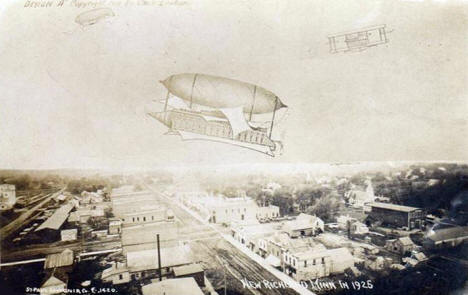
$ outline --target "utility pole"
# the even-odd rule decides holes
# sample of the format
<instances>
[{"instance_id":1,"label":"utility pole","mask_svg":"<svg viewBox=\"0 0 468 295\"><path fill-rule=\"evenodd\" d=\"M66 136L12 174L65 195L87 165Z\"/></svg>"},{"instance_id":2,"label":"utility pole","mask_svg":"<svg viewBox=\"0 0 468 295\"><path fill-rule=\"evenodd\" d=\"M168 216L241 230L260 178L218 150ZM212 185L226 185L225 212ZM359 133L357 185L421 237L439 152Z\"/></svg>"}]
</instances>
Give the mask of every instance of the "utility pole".
<instances>
[{"instance_id":1,"label":"utility pole","mask_svg":"<svg viewBox=\"0 0 468 295\"><path fill-rule=\"evenodd\" d=\"M161 262L160 244L160 238L158 233L157 236L157 245L158 261L158 273L159 281L162 281L162 277Z\"/></svg>"},{"instance_id":2,"label":"utility pole","mask_svg":"<svg viewBox=\"0 0 468 295\"><path fill-rule=\"evenodd\" d=\"M225 266L221 259L220 259L218 255L215 256L217 260L218 260L221 265L223 269L224 279L224 295L227 295L227 290L226 275Z\"/></svg>"}]
</instances>

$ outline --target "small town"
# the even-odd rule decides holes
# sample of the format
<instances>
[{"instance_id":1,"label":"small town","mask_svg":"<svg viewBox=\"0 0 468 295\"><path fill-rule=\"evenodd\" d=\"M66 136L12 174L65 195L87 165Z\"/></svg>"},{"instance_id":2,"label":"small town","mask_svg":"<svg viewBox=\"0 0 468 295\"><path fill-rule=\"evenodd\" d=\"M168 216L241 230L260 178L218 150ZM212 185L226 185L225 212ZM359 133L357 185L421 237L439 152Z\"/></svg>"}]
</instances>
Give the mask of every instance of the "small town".
<instances>
[{"instance_id":1,"label":"small town","mask_svg":"<svg viewBox=\"0 0 468 295\"><path fill-rule=\"evenodd\" d=\"M455 164L413 164L379 171L353 170L335 166L330 172L308 170L291 173L231 173L189 172L185 173L145 172L134 174L98 174L78 177L69 175L4 171L0 178L2 221L1 286L11 294L43 294L88 293L161 295L192 294L342 294L348 290L366 290L367 294L382 294L383 288L432 288L436 287L451 290L463 287L468 276L467 244L468 230L467 166ZM421 277L421 273L440 278L429 282Z\"/></svg>"}]
</instances>

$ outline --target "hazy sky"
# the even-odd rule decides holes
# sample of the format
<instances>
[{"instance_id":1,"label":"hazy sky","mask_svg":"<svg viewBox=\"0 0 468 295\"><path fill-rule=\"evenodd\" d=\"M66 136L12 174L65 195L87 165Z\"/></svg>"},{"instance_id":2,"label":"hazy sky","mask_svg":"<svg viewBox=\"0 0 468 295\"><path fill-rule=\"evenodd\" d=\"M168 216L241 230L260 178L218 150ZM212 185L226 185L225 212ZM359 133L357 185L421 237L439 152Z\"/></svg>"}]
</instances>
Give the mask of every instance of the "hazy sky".
<instances>
[{"instance_id":1,"label":"hazy sky","mask_svg":"<svg viewBox=\"0 0 468 295\"><path fill-rule=\"evenodd\" d=\"M74 21L77 15L94 7L79 8L71 4L94 2L82 0L66 0L62 7L24 8L26 1L2 1L0 20L0 168L125 168L181 165L268 162L329 162L404 160L468 160L467 21L468 2L458 1L256 1L204 1L184 0L186 5L154 5L140 6L133 0L126 6L116 6L128 0L106 1L116 15L84 28ZM174 73L197 72L228 77L256 84L275 92L289 108L286 115L282 114L275 133L284 143L284 155L274 158L244 149L210 142L183 142L178 136L163 136L167 128L144 113L162 109L162 105L152 101L164 98L166 90L158 81ZM327 35L379 24L387 24L389 43L360 52L329 54ZM56 6L61 0L49 0Z\"/></svg>"}]
</instances>

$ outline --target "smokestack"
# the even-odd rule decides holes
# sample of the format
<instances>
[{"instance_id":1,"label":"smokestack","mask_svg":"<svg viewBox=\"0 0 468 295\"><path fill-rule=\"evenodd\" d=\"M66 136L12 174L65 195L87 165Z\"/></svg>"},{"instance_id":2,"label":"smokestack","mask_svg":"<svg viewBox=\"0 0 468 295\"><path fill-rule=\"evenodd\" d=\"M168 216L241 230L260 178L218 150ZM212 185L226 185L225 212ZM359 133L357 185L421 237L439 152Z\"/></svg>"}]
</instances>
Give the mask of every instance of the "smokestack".
<instances>
[{"instance_id":1,"label":"smokestack","mask_svg":"<svg viewBox=\"0 0 468 295\"><path fill-rule=\"evenodd\" d=\"M158 261L158 271L159 281L162 281L162 277L161 262L160 244L160 242L159 233L158 235L157 233L157 245Z\"/></svg>"}]
</instances>

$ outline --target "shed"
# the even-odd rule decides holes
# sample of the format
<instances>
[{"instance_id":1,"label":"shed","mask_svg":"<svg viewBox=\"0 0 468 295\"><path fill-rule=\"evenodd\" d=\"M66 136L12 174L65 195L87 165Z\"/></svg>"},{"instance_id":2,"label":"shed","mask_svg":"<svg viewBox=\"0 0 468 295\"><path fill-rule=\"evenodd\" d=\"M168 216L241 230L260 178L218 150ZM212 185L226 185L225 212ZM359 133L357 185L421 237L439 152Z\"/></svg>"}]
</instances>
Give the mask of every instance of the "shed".
<instances>
[{"instance_id":1,"label":"shed","mask_svg":"<svg viewBox=\"0 0 468 295\"><path fill-rule=\"evenodd\" d=\"M53 215L51 216L35 230L36 232L44 229L48 229L57 230L61 227L68 217L69 213L74 207L72 204L65 204L55 211Z\"/></svg>"},{"instance_id":2,"label":"shed","mask_svg":"<svg viewBox=\"0 0 468 295\"><path fill-rule=\"evenodd\" d=\"M68 267L73 265L74 261L74 256L73 251L69 249L65 249L60 253L51 254L47 255L44 265L44 269L49 269L61 267Z\"/></svg>"}]
</instances>

